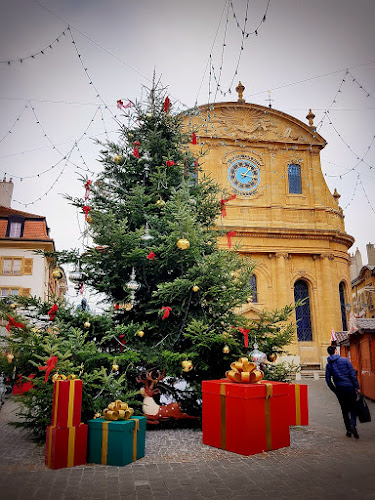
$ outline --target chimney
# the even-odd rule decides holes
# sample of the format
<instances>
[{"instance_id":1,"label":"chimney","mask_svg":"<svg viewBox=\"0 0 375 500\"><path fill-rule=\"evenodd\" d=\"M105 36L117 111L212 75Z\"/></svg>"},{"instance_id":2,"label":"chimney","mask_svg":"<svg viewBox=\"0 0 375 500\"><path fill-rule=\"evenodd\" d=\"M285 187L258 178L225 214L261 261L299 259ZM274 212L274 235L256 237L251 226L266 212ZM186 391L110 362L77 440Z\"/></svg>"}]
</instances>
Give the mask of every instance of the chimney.
<instances>
[{"instance_id":1,"label":"chimney","mask_svg":"<svg viewBox=\"0 0 375 500\"><path fill-rule=\"evenodd\" d=\"M12 197L14 185L11 177L8 183L5 177L4 177L2 182L0 182L0 205L10 208L11 206Z\"/></svg>"},{"instance_id":2,"label":"chimney","mask_svg":"<svg viewBox=\"0 0 375 500\"><path fill-rule=\"evenodd\" d=\"M375 251L374 244L368 243L366 246L367 251L368 263L369 266L375 266Z\"/></svg>"}]
</instances>

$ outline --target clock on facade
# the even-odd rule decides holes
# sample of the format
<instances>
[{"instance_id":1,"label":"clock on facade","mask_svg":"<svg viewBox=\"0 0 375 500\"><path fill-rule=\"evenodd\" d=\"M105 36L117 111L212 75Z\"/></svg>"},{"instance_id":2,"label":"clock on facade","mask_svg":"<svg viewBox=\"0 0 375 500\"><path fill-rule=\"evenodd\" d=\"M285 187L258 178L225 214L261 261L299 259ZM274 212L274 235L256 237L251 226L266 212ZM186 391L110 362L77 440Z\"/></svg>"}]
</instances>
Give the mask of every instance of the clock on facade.
<instances>
[{"instance_id":1,"label":"clock on facade","mask_svg":"<svg viewBox=\"0 0 375 500\"><path fill-rule=\"evenodd\" d=\"M238 155L230 160L230 164L228 168L228 179L231 184L238 193L250 195L255 193L260 182L260 170L258 162L253 158L243 155Z\"/></svg>"}]
</instances>

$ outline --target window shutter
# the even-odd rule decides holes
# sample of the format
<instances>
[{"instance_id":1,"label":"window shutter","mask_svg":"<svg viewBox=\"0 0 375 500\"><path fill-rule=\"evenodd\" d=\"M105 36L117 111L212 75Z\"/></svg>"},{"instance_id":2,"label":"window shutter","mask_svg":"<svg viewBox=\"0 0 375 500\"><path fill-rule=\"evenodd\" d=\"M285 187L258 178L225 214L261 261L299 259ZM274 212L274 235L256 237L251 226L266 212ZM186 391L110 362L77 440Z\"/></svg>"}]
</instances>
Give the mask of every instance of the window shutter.
<instances>
[{"instance_id":1,"label":"window shutter","mask_svg":"<svg viewBox=\"0 0 375 500\"><path fill-rule=\"evenodd\" d=\"M33 260L32 258L25 258L24 261L24 265L23 274L27 275L31 275L32 274Z\"/></svg>"},{"instance_id":2,"label":"window shutter","mask_svg":"<svg viewBox=\"0 0 375 500\"><path fill-rule=\"evenodd\" d=\"M24 297L30 296L30 293L31 289L29 288L20 288L19 293L20 296L26 296Z\"/></svg>"}]
</instances>

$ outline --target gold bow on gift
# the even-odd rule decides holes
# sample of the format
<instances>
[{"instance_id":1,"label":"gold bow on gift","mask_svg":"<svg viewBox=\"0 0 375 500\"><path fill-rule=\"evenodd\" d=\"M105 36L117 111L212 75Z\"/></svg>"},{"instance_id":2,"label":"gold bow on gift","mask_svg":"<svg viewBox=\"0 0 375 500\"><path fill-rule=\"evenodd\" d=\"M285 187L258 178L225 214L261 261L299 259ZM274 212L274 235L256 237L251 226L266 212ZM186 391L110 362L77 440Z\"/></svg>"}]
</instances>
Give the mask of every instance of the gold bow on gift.
<instances>
[{"instance_id":1,"label":"gold bow on gift","mask_svg":"<svg viewBox=\"0 0 375 500\"><path fill-rule=\"evenodd\" d=\"M249 362L248 358L244 357L237 361L230 364L231 370L226 372L226 378L233 382L246 383L256 383L263 379L264 374L261 370L257 369L257 364L253 362Z\"/></svg>"},{"instance_id":2,"label":"gold bow on gift","mask_svg":"<svg viewBox=\"0 0 375 500\"><path fill-rule=\"evenodd\" d=\"M115 421L120 420L126 420L130 419L134 412L134 409L129 407L127 403L124 403L120 400L116 400L115 402L111 402L106 409L103 410L103 417L107 420Z\"/></svg>"},{"instance_id":3,"label":"gold bow on gift","mask_svg":"<svg viewBox=\"0 0 375 500\"><path fill-rule=\"evenodd\" d=\"M71 375L66 376L62 374L55 373L52 377L52 381L54 382L62 380L75 380L76 378L77 377L73 374L69 374Z\"/></svg>"}]
</instances>

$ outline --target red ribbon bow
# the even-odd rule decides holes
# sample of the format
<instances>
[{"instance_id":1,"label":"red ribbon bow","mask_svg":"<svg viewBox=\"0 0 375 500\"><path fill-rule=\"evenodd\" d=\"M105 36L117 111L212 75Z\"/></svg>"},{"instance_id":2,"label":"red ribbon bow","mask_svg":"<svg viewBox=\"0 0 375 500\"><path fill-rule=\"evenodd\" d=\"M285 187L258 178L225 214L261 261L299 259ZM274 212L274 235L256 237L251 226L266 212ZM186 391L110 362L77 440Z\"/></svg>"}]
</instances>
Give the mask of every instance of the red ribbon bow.
<instances>
[{"instance_id":1,"label":"red ribbon bow","mask_svg":"<svg viewBox=\"0 0 375 500\"><path fill-rule=\"evenodd\" d=\"M84 186L86 191L85 192L85 200L87 200L89 196L90 190L90 186L92 183L92 181L91 180L87 180L87 181Z\"/></svg>"},{"instance_id":2,"label":"red ribbon bow","mask_svg":"<svg viewBox=\"0 0 375 500\"><path fill-rule=\"evenodd\" d=\"M85 214L85 219L87 222L88 214L91 210L91 207L87 205L85 205L82 210L83 210L83 211Z\"/></svg>"},{"instance_id":3,"label":"red ribbon bow","mask_svg":"<svg viewBox=\"0 0 375 500\"><path fill-rule=\"evenodd\" d=\"M123 107L123 101L119 99L118 101L117 99L117 108L120 109Z\"/></svg>"},{"instance_id":4,"label":"red ribbon bow","mask_svg":"<svg viewBox=\"0 0 375 500\"><path fill-rule=\"evenodd\" d=\"M146 259L154 261L153 260L155 259L156 255L152 250L147 256Z\"/></svg>"},{"instance_id":5,"label":"red ribbon bow","mask_svg":"<svg viewBox=\"0 0 375 500\"><path fill-rule=\"evenodd\" d=\"M227 214L225 204L230 201L235 199L236 197L235 193L234 195L233 195L226 199L222 199L220 200L221 206L221 212L223 217L225 217Z\"/></svg>"},{"instance_id":6,"label":"red ribbon bow","mask_svg":"<svg viewBox=\"0 0 375 500\"><path fill-rule=\"evenodd\" d=\"M163 107L164 112L168 112L170 105L170 100L168 96L167 96L164 103L164 109Z\"/></svg>"},{"instance_id":7,"label":"red ribbon bow","mask_svg":"<svg viewBox=\"0 0 375 500\"><path fill-rule=\"evenodd\" d=\"M193 145L197 144L197 137L195 133L193 133L192 136L192 143Z\"/></svg>"},{"instance_id":8,"label":"red ribbon bow","mask_svg":"<svg viewBox=\"0 0 375 500\"><path fill-rule=\"evenodd\" d=\"M246 329L239 327L239 331L244 334L244 345L247 349L248 345L248 335L250 331L250 329Z\"/></svg>"},{"instance_id":9,"label":"red ribbon bow","mask_svg":"<svg viewBox=\"0 0 375 500\"><path fill-rule=\"evenodd\" d=\"M168 167L176 165L174 164L176 163L172 160L168 160L167 162L166 160L166 166Z\"/></svg>"},{"instance_id":10,"label":"red ribbon bow","mask_svg":"<svg viewBox=\"0 0 375 500\"><path fill-rule=\"evenodd\" d=\"M227 238L228 246L230 249L232 245L231 238L231 237L236 235L236 231L231 231L227 232Z\"/></svg>"},{"instance_id":11,"label":"red ribbon bow","mask_svg":"<svg viewBox=\"0 0 375 500\"><path fill-rule=\"evenodd\" d=\"M160 309L163 311L164 309L164 316L163 314L162 320L163 320L169 317L170 311L173 309L169 306L164 306Z\"/></svg>"},{"instance_id":12,"label":"red ribbon bow","mask_svg":"<svg viewBox=\"0 0 375 500\"><path fill-rule=\"evenodd\" d=\"M55 367L57 363L58 359L58 357L56 356L51 356L47 361L47 365L44 367L38 366L38 369L41 370L46 370L45 379L44 383L46 383L48 379L50 373Z\"/></svg>"},{"instance_id":13,"label":"red ribbon bow","mask_svg":"<svg viewBox=\"0 0 375 500\"><path fill-rule=\"evenodd\" d=\"M53 305L49 311L48 310L48 314L50 317L50 321L53 321L56 315L56 313L58 309L58 308L57 304L53 304Z\"/></svg>"},{"instance_id":14,"label":"red ribbon bow","mask_svg":"<svg viewBox=\"0 0 375 500\"><path fill-rule=\"evenodd\" d=\"M12 316L8 315L8 322L6 326L7 331L9 332L11 327L12 326L14 326L16 328L26 328L24 324L19 322L16 322Z\"/></svg>"}]
</instances>

